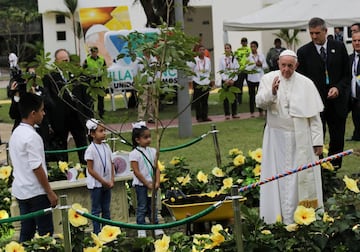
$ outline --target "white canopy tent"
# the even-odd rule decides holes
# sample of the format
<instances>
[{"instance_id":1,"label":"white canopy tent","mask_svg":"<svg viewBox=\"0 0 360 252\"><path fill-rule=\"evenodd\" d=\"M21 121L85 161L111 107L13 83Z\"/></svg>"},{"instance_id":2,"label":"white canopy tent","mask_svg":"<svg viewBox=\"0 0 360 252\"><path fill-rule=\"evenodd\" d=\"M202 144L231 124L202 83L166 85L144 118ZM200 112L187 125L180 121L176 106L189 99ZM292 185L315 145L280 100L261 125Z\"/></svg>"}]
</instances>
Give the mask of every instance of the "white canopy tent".
<instances>
[{"instance_id":1,"label":"white canopy tent","mask_svg":"<svg viewBox=\"0 0 360 252\"><path fill-rule=\"evenodd\" d=\"M314 17L319 17L325 20L329 27L348 26L356 22L360 22L360 0L283 0L279 2L242 17L230 20L225 20L223 23L223 28L224 32L231 31L246 31L271 30L284 28L295 29L300 29L307 28L307 24L310 19Z\"/></svg>"}]
</instances>

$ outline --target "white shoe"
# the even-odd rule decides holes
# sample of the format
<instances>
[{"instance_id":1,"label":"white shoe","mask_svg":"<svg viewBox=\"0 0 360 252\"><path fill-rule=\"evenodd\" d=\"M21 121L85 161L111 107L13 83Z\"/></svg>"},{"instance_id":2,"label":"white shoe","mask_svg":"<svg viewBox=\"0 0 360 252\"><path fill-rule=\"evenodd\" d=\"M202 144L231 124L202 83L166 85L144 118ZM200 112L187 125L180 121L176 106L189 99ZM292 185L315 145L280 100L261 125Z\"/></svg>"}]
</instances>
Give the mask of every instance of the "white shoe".
<instances>
[{"instance_id":1,"label":"white shoe","mask_svg":"<svg viewBox=\"0 0 360 252\"><path fill-rule=\"evenodd\" d=\"M164 234L164 231L161 229L155 229L155 236L160 236Z\"/></svg>"},{"instance_id":2,"label":"white shoe","mask_svg":"<svg viewBox=\"0 0 360 252\"><path fill-rule=\"evenodd\" d=\"M139 238L143 238L147 236L146 233L146 231L144 230L138 230L138 236Z\"/></svg>"}]
</instances>

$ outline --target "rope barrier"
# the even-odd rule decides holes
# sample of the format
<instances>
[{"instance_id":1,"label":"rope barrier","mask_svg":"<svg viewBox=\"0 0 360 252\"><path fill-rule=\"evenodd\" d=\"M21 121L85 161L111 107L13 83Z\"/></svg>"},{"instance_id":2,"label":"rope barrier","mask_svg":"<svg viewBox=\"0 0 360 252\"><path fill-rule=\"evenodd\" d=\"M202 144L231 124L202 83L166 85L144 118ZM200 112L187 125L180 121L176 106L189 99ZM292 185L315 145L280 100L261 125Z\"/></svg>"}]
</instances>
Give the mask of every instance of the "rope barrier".
<instances>
[{"instance_id":1,"label":"rope barrier","mask_svg":"<svg viewBox=\"0 0 360 252\"><path fill-rule=\"evenodd\" d=\"M2 219L0 219L0 224L7 223L24 220L27 219L34 218L42 215L49 214L47 213L52 212L52 208L45 208L47 209L43 209L26 214L18 216Z\"/></svg>"},{"instance_id":2,"label":"rope barrier","mask_svg":"<svg viewBox=\"0 0 360 252\"><path fill-rule=\"evenodd\" d=\"M83 150L87 148L89 146L81 146L83 147L74 148L63 150L45 150L45 154L50 154L63 153L67 153L74 152L79 150Z\"/></svg>"},{"instance_id":3,"label":"rope barrier","mask_svg":"<svg viewBox=\"0 0 360 252\"><path fill-rule=\"evenodd\" d=\"M161 224L134 224L122 222L118 222L106 219L96 216L90 214L79 210L74 209L77 213L87 218L100 223L118 227L125 228L141 230L145 230L164 229L170 228L185 224L189 222L192 222L210 213L220 206L223 202L224 201L220 201L215 203L211 206L203 210L196 214L186 218L173 222Z\"/></svg>"},{"instance_id":4,"label":"rope barrier","mask_svg":"<svg viewBox=\"0 0 360 252\"><path fill-rule=\"evenodd\" d=\"M273 176L269 178L264 179L264 180L253 183L243 187L239 188L239 192L243 192L256 187L267 183L298 172L308 169L329 161L349 155L353 153L353 149L350 149L327 157L304 165L302 165L297 168L291 170L287 170L282 173Z\"/></svg>"},{"instance_id":5,"label":"rope barrier","mask_svg":"<svg viewBox=\"0 0 360 252\"><path fill-rule=\"evenodd\" d=\"M160 152L166 152L181 149L192 145L200 141L205 138L205 137L211 133L214 133L218 131L210 131L206 133L186 143L176 146L171 147L163 148L160 149ZM63 150L47 150L46 149L45 154L67 153L85 149L89 146L83 146L81 147ZM121 143L127 144L124 140L120 140Z\"/></svg>"}]
</instances>

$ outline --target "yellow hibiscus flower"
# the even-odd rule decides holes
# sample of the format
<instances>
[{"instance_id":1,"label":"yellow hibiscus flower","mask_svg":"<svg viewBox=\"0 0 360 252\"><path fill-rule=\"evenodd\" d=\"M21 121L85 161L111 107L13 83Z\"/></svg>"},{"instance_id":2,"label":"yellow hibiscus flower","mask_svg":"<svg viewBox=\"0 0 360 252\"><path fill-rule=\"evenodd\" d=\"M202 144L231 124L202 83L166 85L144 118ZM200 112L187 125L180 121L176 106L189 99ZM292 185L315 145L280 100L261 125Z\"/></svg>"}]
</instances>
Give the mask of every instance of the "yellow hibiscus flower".
<instances>
[{"instance_id":1,"label":"yellow hibiscus flower","mask_svg":"<svg viewBox=\"0 0 360 252\"><path fill-rule=\"evenodd\" d=\"M110 242L116 239L119 234L121 234L121 231L119 227L109 226L110 225L105 225L102 229L100 233L98 235L99 240L105 243Z\"/></svg>"},{"instance_id":2,"label":"yellow hibiscus flower","mask_svg":"<svg viewBox=\"0 0 360 252\"><path fill-rule=\"evenodd\" d=\"M210 238L212 242L211 246L212 248L218 246L225 241L225 237L220 233L215 233L211 235Z\"/></svg>"},{"instance_id":3,"label":"yellow hibiscus flower","mask_svg":"<svg viewBox=\"0 0 360 252\"><path fill-rule=\"evenodd\" d=\"M282 217L279 213L276 217L276 221L277 223L281 223L282 221Z\"/></svg>"},{"instance_id":4,"label":"yellow hibiscus flower","mask_svg":"<svg viewBox=\"0 0 360 252\"><path fill-rule=\"evenodd\" d=\"M11 166L4 166L0 167L0 179L6 180L7 179L10 177L12 169Z\"/></svg>"},{"instance_id":5,"label":"yellow hibiscus flower","mask_svg":"<svg viewBox=\"0 0 360 252\"><path fill-rule=\"evenodd\" d=\"M9 216L6 210L0 210L0 219L5 219L9 218Z\"/></svg>"},{"instance_id":6,"label":"yellow hibiscus flower","mask_svg":"<svg viewBox=\"0 0 360 252\"><path fill-rule=\"evenodd\" d=\"M289 232L293 232L297 230L298 229L298 225L294 223L292 224L290 224L285 227L285 229Z\"/></svg>"},{"instance_id":7,"label":"yellow hibiscus flower","mask_svg":"<svg viewBox=\"0 0 360 252\"><path fill-rule=\"evenodd\" d=\"M256 164L255 168L252 170L252 171L255 177L256 176L260 176L261 172L261 165L260 164Z\"/></svg>"},{"instance_id":8,"label":"yellow hibiscus flower","mask_svg":"<svg viewBox=\"0 0 360 252\"><path fill-rule=\"evenodd\" d=\"M259 163L261 163L262 157L262 150L263 149L259 148L254 151L249 151L249 156L254 160Z\"/></svg>"},{"instance_id":9,"label":"yellow hibiscus flower","mask_svg":"<svg viewBox=\"0 0 360 252\"><path fill-rule=\"evenodd\" d=\"M215 234L215 233L219 233L222 229L223 231L223 228L221 224L215 224L217 225L213 225L211 228L211 232Z\"/></svg>"},{"instance_id":10,"label":"yellow hibiscus flower","mask_svg":"<svg viewBox=\"0 0 360 252\"><path fill-rule=\"evenodd\" d=\"M204 194L207 196L211 198L213 198L220 193L216 191L211 191L211 192Z\"/></svg>"},{"instance_id":11,"label":"yellow hibiscus flower","mask_svg":"<svg viewBox=\"0 0 360 252\"><path fill-rule=\"evenodd\" d=\"M208 183L208 175L204 173L201 171L199 171L197 175L197 180L200 182L204 183Z\"/></svg>"},{"instance_id":12,"label":"yellow hibiscus flower","mask_svg":"<svg viewBox=\"0 0 360 252\"><path fill-rule=\"evenodd\" d=\"M245 156L241 155L238 155L234 158L233 163L235 166L240 166L244 164L245 162Z\"/></svg>"},{"instance_id":13,"label":"yellow hibiscus flower","mask_svg":"<svg viewBox=\"0 0 360 252\"><path fill-rule=\"evenodd\" d=\"M265 235L269 235L272 234L270 230L262 230L261 233Z\"/></svg>"},{"instance_id":14,"label":"yellow hibiscus flower","mask_svg":"<svg viewBox=\"0 0 360 252\"><path fill-rule=\"evenodd\" d=\"M5 252L25 252L25 251L24 247L20 244L14 241L12 241L6 245L5 248Z\"/></svg>"},{"instance_id":15,"label":"yellow hibiscus flower","mask_svg":"<svg viewBox=\"0 0 360 252\"><path fill-rule=\"evenodd\" d=\"M86 177L85 176L84 172L81 171L78 176L78 179L82 179Z\"/></svg>"},{"instance_id":16,"label":"yellow hibiscus flower","mask_svg":"<svg viewBox=\"0 0 360 252\"><path fill-rule=\"evenodd\" d=\"M101 252L102 250L102 249L96 246L94 247L88 247L83 249L83 252Z\"/></svg>"},{"instance_id":17,"label":"yellow hibiscus flower","mask_svg":"<svg viewBox=\"0 0 360 252\"><path fill-rule=\"evenodd\" d=\"M351 191L356 192L354 193L358 193L360 192L358 187L357 185L357 181L348 177L346 174L343 179L343 180L345 183L347 188Z\"/></svg>"},{"instance_id":18,"label":"yellow hibiscus flower","mask_svg":"<svg viewBox=\"0 0 360 252\"><path fill-rule=\"evenodd\" d=\"M163 162L160 162L158 159L158 168L160 171L161 172L165 170L165 166Z\"/></svg>"},{"instance_id":19,"label":"yellow hibiscus flower","mask_svg":"<svg viewBox=\"0 0 360 252\"><path fill-rule=\"evenodd\" d=\"M89 212L88 211L87 209L82 207L80 204L76 203L71 206L73 207L69 209L68 214L69 222L75 227L83 226L88 224L88 219L79 214L75 211L75 209L78 210L85 212Z\"/></svg>"},{"instance_id":20,"label":"yellow hibiscus flower","mask_svg":"<svg viewBox=\"0 0 360 252\"><path fill-rule=\"evenodd\" d=\"M321 166L322 168L330 171L334 171L334 168L332 164L330 163L332 162L327 161L329 162L325 162L321 164Z\"/></svg>"},{"instance_id":21,"label":"yellow hibiscus flower","mask_svg":"<svg viewBox=\"0 0 360 252\"><path fill-rule=\"evenodd\" d=\"M64 173L69 169L68 163L67 162L59 161L58 164L59 169Z\"/></svg>"},{"instance_id":22,"label":"yellow hibiscus flower","mask_svg":"<svg viewBox=\"0 0 360 252\"><path fill-rule=\"evenodd\" d=\"M212 169L212 174L216 177L224 177L225 175L224 173L220 168L216 167Z\"/></svg>"},{"instance_id":23,"label":"yellow hibiscus flower","mask_svg":"<svg viewBox=\"0 0 360 252\"><path fill-rule=\"evenodd\" d=\"M183 186L187 184L191 181L191 178L189 174L183 179L183 180L181 184Z\"/></svg>"},{"instance_id":24,"label":"yellow hibiscus flower","mask_svg":"<svg viewBox=\"0 0 360 252\"><path fill-rule=\"evenodd\" d=\"M232 156L242 155L244 153L237 148L234 148L229 150L229 155Z\"/></svg>"},{"instance_id":25,"label":"yellow hibiscus flower","mask_svg":"<svg viewBox=\"0 0 360 252\"><path fill-rule=\"evenodd\" d=\"M96 247L102 247L103 243L95 233L91 232L91 239L92 237L94 244L95 242Z\"/></svg>"},{"instance_id":26,"label":"yellow hibiscus flower","mask_svg":"<svg viewBox=\"0 0 360 252\"><path fill-rule=\"evenodd\" d=\"M169 163L174 166L175 166L180 163L180 158L178 157L173 157L171 161Z\"/></svg>"},{"instance_id":27,"label":"yellow hibiscus flower","mask_svg":"<svg viewBox=\"0 0 360 252\"><path fill-rule=\"evenodd\" d=\"M170 237L164 234L162 238L163 239L159 239L154 242L155 252L165 252L169 251L169 249Z\"/></svg>"},{"instance_id":28,"label":"yellow hibiscus flower","mask_svg":"<svg viewBox=\"0 0 360 252\"><path fill-rule=\"evenodd\" d=\"M330 217L326 211L323 216L323 222L332 222L333 223L334 222L334 218Z\"/></svg>"},{"instance_id":29,"label":"yellow hibiscus flower","mask_svg":"<svg viewBox=\"0 0 360 252\"><path fill-rule=\"evenodd\" d=\"M160 176L160 183L166 182L168 179L167 177L166 179L166 174L161 173Z\"/></svg>"},{"instance_id":30,"label":"yellow hibiscus flower","mask_svg":"<svg viewBox=\"0 0 360 252\"><path fill-rule=\"evenodd\" d=\"M314 208L307 208L303 206L298 206L294 214L294 219L297 224L304 225L308 225L315 221L316 220L315 216L315 212Z\"/></svg>"},{"instance_id":31,"label":"yellow hibiscus flower","mask_svg":"<svg viewBox=\"0 0 360 252\"><path fill-rule=\"evenodd\" d=\"M75 163L77 164L73 167L75 168L79 171L82 170L81 164L79 163Z\"/></svg>"},{"instance_id":32,"label":"yellow hibiscus flower","mask_svg":"<svg viewBox=\"0 0 360 252\"><path fill-rule=\"evenodd\" d=\"M227 178L223 180L223 188L226 189L231 188L233 184L233 178L229 177L231 178Z\"/></svg>"}]
</instances>

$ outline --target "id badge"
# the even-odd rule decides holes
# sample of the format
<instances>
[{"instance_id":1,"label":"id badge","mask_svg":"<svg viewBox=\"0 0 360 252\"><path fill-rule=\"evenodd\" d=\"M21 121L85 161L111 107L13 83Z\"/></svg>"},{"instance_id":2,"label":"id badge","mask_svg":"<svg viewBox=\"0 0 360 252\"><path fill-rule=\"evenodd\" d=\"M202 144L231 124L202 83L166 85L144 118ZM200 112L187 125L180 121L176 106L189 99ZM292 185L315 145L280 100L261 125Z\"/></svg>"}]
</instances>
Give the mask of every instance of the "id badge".
<instances>
[{"instance_id":1,"label":"id badge","mask_svg":"<svg viewBox=\"0 0 360 252\"><path fill-rule=\"evenodd\" d=\"M148 197L152 197L152 190L150 189L147 190L147 195Z\"/></svg>"}]
</instances>

